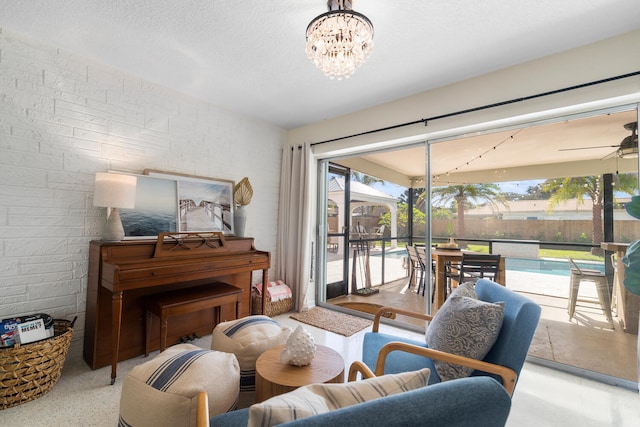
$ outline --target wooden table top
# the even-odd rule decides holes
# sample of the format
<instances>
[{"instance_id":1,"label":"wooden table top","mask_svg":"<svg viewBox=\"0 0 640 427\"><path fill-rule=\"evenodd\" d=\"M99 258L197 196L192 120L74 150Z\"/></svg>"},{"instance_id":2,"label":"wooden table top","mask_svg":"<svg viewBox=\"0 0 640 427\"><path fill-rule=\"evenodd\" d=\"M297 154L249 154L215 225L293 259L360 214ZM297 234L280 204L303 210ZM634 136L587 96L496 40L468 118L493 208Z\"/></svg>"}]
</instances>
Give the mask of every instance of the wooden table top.
<instances>
[{"instance_id":1,"label":"wooden table top","mask_svg":"<svg viewBox=\"0 0 640 427\"><path fill-rule=\"evenodd\" d=\"M256 361L256 371L263 378L271 383L289 387L298 387L310 384L319 383L324 383L334 379L338 376L344 376L344 361L341 355L331 348L317 344L316 354L309 365L301 367L288 364L282 364L280 361L280 354L285 345L266 350Z\"/></svg>"}]
</instances>

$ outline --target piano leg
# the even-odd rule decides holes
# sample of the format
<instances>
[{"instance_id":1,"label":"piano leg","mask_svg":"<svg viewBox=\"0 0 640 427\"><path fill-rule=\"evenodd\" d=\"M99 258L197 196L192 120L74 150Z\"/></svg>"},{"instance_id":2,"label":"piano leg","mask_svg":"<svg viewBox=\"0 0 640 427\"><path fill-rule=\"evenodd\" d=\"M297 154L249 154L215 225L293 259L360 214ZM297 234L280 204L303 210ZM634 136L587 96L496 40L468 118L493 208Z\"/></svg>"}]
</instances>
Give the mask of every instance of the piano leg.
<instances>
[{"instance_id":1,"label":"piano leg","mask_svg":"<svg viewBox=\"0 0 640 427\"><path fill-rule=\"evenodd\" d=\"M121 327L122 305L122 300L123 296L122 292L117 292L112 294L112 358L111 381L111 385L115 384L118 360Z\"/></svg>"}]
</instances>

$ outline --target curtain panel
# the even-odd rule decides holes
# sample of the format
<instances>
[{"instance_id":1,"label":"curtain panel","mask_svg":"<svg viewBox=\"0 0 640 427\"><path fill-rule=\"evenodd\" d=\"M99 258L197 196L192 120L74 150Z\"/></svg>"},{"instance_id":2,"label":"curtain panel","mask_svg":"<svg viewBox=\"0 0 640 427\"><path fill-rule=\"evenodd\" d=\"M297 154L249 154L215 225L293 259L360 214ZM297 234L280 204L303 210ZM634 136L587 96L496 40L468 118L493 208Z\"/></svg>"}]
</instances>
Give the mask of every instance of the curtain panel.
<instances>
[{"instance_id":1,"label":"curtain panel","mask_svg":"<svg viewBox=\"0 0 640 427\"><path fill-rule=\"evenodd\" d=\"M313 300L314 281L312 264L313 260L312 251L313 244L312 225L312 212L313 202L312 173L315 169L309 143L298 146L285 147L282 154L278 224L279 231L276 246L278 255L275 267L275 274L291 287L294 295L294 307L296 311L302 311L311 304L307 302L308 293L313 292L308 296Z\"/></svg>"}]
</instances>

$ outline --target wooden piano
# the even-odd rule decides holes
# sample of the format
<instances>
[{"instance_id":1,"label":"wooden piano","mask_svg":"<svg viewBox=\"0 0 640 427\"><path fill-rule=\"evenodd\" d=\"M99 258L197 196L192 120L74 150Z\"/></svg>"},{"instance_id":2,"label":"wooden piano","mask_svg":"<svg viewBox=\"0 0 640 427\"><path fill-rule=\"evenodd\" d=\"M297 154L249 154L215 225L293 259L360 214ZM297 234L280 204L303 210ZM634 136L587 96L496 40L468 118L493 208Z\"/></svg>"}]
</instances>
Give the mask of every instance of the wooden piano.
<instances>
[{"instance_id":1,"label":"wooden piano","mask_svg":"<svg viewBox=\"0 0 640 427\"><path fill-rule=\"evenodd\" d=\"M242 289L242 295L238 309L240 318L251 314L251 288L253 271L262 270L263 289L267 288L270 253L255 249L253 238L226 237L221 233L203 233L161 233L156 240L134 240L111 243L100 241L91 241L90 248L83 359L94 369L111 364L111 384L115 381L118 361L144 354L145 338L145 313L144 300L148 295L173 290L224 282ZM186 314L170 324L167 334L167 341L169 345L179 342L180 337L196 335L201 336L211 333L216 321L213 310ZM220 321L235 319L235 307L220 307ZM152 331L151 350L159 349L159 331ZM263 292L263 312L266 292Z\"/></svg>"}]
</instances>

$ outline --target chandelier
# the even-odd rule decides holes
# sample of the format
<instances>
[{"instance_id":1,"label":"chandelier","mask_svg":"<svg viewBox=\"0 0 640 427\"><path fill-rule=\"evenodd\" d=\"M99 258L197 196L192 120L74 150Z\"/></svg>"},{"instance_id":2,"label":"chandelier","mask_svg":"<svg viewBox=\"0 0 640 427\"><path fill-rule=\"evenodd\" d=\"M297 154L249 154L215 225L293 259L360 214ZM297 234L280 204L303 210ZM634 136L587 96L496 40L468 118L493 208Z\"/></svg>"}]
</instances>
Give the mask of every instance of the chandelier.
<instances>
[{"instance_id":1,"label":"chandelier","mask_svg":"<svg viewBox=\"0 0 640 427\"><path fill-rule=\"evenodd\" d=\"M355 71L370 55L373 49L373 26L371 22L366 16L352 10L350 0L329 0L327 4L329 11L316 17L308 26L306 32L306 53L309 59L330 79L338 79L349 78Z\"/></svg>"}]
</instances>

